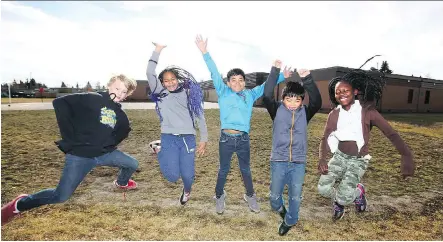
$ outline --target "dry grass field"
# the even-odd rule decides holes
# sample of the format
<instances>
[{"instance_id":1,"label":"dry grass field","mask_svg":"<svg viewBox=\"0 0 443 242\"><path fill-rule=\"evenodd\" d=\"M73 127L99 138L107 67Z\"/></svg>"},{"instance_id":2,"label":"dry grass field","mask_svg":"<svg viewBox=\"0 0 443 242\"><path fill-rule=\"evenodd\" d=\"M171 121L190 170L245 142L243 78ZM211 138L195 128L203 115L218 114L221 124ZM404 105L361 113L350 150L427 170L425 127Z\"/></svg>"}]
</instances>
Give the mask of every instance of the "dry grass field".
<instances>
[{"instance_id":1,"label":"dry grass field","mask_svg":"<svg viewBox=\"0 0 443 242\"><path fill-rule=\"evenodd\" d=\"M330 200L321 197L316 190L318 180L317 165L318 147L327 115L318 113L309 124L309 140L308 161L299 222L285 237L280 237L277 232L281 218L270 210L269 199L270 169L269 164L272 124L267 112L258 109L253 112L251 131L251 166L254 184L262 211L258 214L251 213L242 198L244 190L235 155L225 189L228 193L224 215L217 215L213 198L218 166L219 110L206 110L206 117L209 128L210 141L206 156L196 160L196 176L191 199L186 206L181 206L178 201L183 183L168 183L162 176L155 156L149 155L148 142L159 138L160 132L158 119L154 110L128 110L127 114L132 122L132 132L119 148L138 159L139 168L133 177L138 183L139 189L127 192L125 201L122 192L114 189L112 184L118 169L101 167L94 169L85 179L71 198L65 203L45 206L26 212L1 228L1 240L292 240L442 240L443 233L443 114L400 115L384 115L412 149L417 166L416 175L409 181L403 180L400 173L400 155L378 128L372 129L370 151L373 158L362 181L366 186L369 205L366 213L356 214L353 206L347 207L345 217L339 222L332 222ZM45 188L56 187L64 164L64 156L53 143L60 137L53 109L42 111L9 111L1 113L1 199L2 205L21 193L33 193Z\"/></svg>"}]
</instances>

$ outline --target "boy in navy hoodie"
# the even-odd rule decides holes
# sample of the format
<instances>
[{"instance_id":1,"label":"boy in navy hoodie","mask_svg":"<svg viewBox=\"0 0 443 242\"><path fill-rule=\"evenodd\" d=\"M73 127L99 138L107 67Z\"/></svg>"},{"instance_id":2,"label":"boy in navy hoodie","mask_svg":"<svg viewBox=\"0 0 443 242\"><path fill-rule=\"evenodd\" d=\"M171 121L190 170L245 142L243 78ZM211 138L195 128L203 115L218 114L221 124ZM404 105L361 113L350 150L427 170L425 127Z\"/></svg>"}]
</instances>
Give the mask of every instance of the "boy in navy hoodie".
<instances>
[{"instance_id":1,"label":"boy in navy hoodie","mask_svg":"<svg viewBox=\"0 0 443 242\"><path fill-rule=\"evenodd\" d=\"M59 183L55 189L46 189L31 195L24 194L20 195L6 205L2 207L2 225L8 222L21 212L47 204L61 203L68 200L88 173L96 166L109 166L121 168L118 177L113 184L120 189L135 189L138 184L130 178L138 166L138 161L117 149L117 145L127 137L131 129L128 118L119 103L132 94L136 87L136 82L123 75L111 77L108 86L108 92L74 94L56 98L53 102L54 108L62 139L56 143L60 150L65 153L65 165Z\"/></svg>"},{"instance_id":2,"label":"boy in navy hoodie","mask_svg":"<svg viewBox=\"0 0 443 242\"><path fill-rule=\"evenodd\" d=\"M281 65L280 61L276 60L266 81L263 101L273 121L273 130L271 158L271 170L270 201L272 209L278 212L283 220L279 228L279 235L284 235L297 223L301 200L302 188L304 181L306 161L307 161L307 127L308 123L321 107L322 101L321 96L309 70L300 70L291 76L295 81L288 81L282 93L282 101L278 102L274 100L274 88L276 84ZM289 206L287 211L282 196L284 188L287 183L288 187L288 200ZM303 103L305 95L305 89L309 96L309 103L306 107ZM285 68L284 73L291 71Z\"/></svg>"}]
</instances>

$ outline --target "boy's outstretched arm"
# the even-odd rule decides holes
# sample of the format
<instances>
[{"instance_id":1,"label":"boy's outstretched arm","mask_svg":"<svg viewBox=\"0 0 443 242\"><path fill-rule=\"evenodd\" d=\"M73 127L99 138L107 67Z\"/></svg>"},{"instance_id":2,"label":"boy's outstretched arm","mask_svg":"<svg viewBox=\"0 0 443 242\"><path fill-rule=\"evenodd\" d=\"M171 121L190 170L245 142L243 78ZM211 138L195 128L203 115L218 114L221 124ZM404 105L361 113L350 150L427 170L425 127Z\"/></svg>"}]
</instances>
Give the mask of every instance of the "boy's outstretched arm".
<instances>
[{"instance_id":1,"label":"boy's outstretched arm","mask_svg":"<svg viewBox=\"0 0 443 242\"><path fill-rule=\"evenodd\" d=\"M208 51L207 50L207 44L208 40L203 41L203 40L200 34L196 38L195 42L197 46L203 55L206 64L211 74L211 78L213 81L214 86L218 95L219 96L223 94L228 87L223 81L222 77L219 72L215 63L212 59Z\"/></svg>"},{"instance_id":2,"label":"boy's outstretched arm","mask_svg":"<svg viewBox=\"0 0 443 242\"><path fill-rule=\"evenodd\" d=\"M278 78L281 66L281 62L280 60L276 60L273 65L265 83L264 89L264 93L263 102L270 115L272 120L275 118L278 106L278 102L275 101L274 96L274 89L277 84L277 78Z\"/></svg>"},{"instance_id":3,"label":"boy's outstretched arm","mask_svg":"<svg viewBox=\"0 0 443 242\"><path fill-rule=\"evenodd\" d=\"M317 86L311 75L309 70L303 69L299 69L298 72L301 78L304 87L309 96L309 103L306 110L306 114L307 122L309 122L312 118L320 109L322 105L322 100L321 95Z\"/></svg>"},{"instance_id":4,"label":"boy's outstretched arm","mask_svg":"<svg viewBox=\"0 0 443 242\"><path fill-rule=\"evenodd\" d=\"M371 122L380 129L396 148L399 152L401 156L401 171L404 177L413 176L415 168L415 164L413 158L413 156L409 148L400 136L390 125L381 115L377 110L371 110Z\"/></svg>"},{"instance_id":5,"label":"boy's outstretched arm","mask_svg":"<svg viewBox=\"0 0 443 242\"><path fill-rule=\"evenodd\" d=\"M262 96L264 92L265 86L267 82L267 81L262 84L251 89L251 92L254 102ZM292 75L292 71L290 71L290 68L286 68L285 66L284 72L280 73L278 76L277 85L282 82L287 78L288 78ZM274 86L275 88L275 85Z\"/></svg>"},{"instance_id":6,"label":"boy's outstretched arm","mask_svg":"<svg viewBox=\"0 0 443 242\"><path fill-rule=\"evenodd\" d=\"M152 93L160 93L160 92L163 88L162 84L161 84L160 80L157 79L157 75L155 70L158 63L159 56L161 52L166 46L167 45L162 45L155 43L153 43L155 47L155 49L152 54L149 60L146 73L148 81L149 86Z\"/></svg>"}]
</instances>

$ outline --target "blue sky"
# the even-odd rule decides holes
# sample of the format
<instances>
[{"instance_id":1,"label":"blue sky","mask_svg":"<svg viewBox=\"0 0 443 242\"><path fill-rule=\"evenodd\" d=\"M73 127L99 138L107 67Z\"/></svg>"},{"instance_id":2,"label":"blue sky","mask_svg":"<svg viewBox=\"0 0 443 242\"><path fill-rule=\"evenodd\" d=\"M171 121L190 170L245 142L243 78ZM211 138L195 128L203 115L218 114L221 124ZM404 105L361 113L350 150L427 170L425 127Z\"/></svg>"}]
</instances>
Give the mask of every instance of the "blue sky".
<instances>
[{"instance_id":1,"label":"blue sky","mask_svg":"<svg viewBox=\"0 0 443 242\"><path fill-rule=\"evenodd\" d=\"M153 49L152 41L161 42L168 45L160 57L158 72L168 65L178 65L193 73L198 81L210 79L210 75L194 41L196 34L201 34L209 39L208 48L221 73L226 73L232 68L238 67L248 72L261 71L268 72L273 61L278 58L285 64L292 67L314 69L335 66L357 67L374 54L382 55L366 65L366 69L386 59L394 73L443 79L443 2L240 2L90 2L1 2L1 71L2 83L18 80L25 80L31 75L38 81L52 87L60 87L62 80L68 85L85 85L88 80L93 85L106 83L112 75L122 73L136 79L145 79L146 66Z\"/></svg>"}]
</instances>

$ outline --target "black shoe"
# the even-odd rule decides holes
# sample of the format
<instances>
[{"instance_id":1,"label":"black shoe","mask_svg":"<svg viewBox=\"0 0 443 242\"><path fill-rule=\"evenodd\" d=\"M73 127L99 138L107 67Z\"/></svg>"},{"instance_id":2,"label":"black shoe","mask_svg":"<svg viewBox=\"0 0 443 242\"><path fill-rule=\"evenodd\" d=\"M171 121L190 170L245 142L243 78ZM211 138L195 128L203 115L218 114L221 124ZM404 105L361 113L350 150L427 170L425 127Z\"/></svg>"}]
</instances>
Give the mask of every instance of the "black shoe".
<instances>
[{"instance_id":1,"label":"black shoe","mask_svg":"<svg viewBox=\"0 0 443 242\"><path fill-rule=\"evenodd\" d=\"M181 205L185 205L190 198L190 193L185 193L184 189L183 188L182 193L180 197L180 201Z\"/></svg>"},{"instance_id":2,"label":"black shoe","mask_svg":"<svg viewBox=\"0 0 443 242\"><path fill-rule=\"evenodd\" d=\"M340 220L344 215L345 211L344 206L341 205L336 202L334 202L333 208L334 206L333 221L335 221Z\"/></svg>"},{"instance_id":3,"label":"black shoe","mask_svg":"<svg viewBox=\"0 0 443 242\"><path fill-rule=\"evenodd\" d=\"M280 224L278 232L280 236L282 236L286 234L293 226L290 226L285 223L285 221L284 221Z\"/></svg>"},{"instance_id":4,"label":"black shoe","mask_svg":"<svg viewBox=\"0 0 443 242\"><path fill-rule=\"evenodd\" d=\"M279 212L279 214L284 221L285 218L285 214L286 216L287 211L284 205L281 207L283 208L282 211Z\"/></svg>"}]
</instances>

